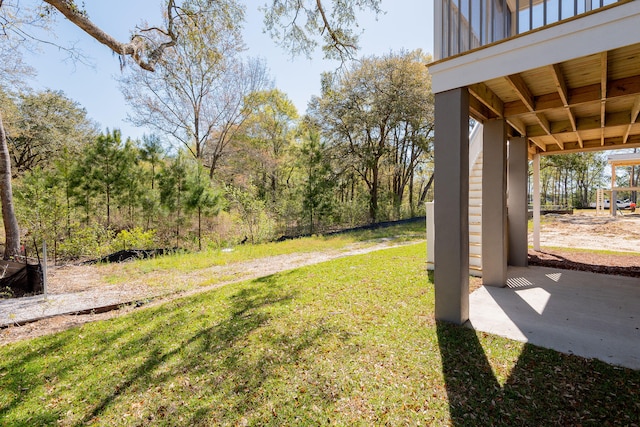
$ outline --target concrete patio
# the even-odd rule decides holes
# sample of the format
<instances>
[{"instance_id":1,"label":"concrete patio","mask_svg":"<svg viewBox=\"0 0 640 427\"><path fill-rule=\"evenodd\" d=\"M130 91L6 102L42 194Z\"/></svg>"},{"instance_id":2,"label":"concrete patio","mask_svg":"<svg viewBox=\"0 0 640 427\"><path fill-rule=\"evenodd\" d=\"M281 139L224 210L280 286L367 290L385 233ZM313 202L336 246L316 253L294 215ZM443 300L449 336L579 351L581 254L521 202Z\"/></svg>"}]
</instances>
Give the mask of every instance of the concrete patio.
<instances>
[{"instance_id":1,"label":"concrete patio","mask_svg":"<svg viewBox=\"0 0 640 427\"><path fill-rule=\"evenodd\" d=\"M507 288L482 287L470 295L470 318L468 324L475 329L562 352L589 358L595 358L611 364L638 370L640 366L640 279L540 267L508 267Z\"/></svg>"}]
</instances>

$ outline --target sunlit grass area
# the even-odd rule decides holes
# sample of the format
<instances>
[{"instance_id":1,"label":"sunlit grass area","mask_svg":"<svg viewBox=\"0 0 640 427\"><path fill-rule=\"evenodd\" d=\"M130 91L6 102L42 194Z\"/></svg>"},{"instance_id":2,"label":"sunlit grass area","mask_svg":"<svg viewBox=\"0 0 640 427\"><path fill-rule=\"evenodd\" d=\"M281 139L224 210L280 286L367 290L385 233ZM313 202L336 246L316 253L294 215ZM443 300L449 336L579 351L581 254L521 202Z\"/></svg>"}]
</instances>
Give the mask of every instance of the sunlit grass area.
<instances>
[{"instance_id":1,"label":"sunlit grass area","mask_svg":"<svg viewBox=\"0 0 640 427\"><path fill-rule=\"evenodd\" d=\"M383 242L396 243L424 240L426 236L426 226L424 221L417 221L405 224L360 231L356 231L325 236L321 235L253 245L249 244L229 248L190 253L180 253L127 263L122 267L113 268L107 265L103 267L111 271L108 278L110 283L116 283L137 278L152 272L187 273L215 266L220 266L274 256L321 251L340 251L356 247L366 248Z\"/></svg>"},{"instance_id":2,"label":"sunlit grass area","mask_svg":"<svg viewBox=\"0 0 640 427\"><path fill-rule=\"evenodd\" d=\"M543 349L459 327L433 322L434 291L425 269L425 247L422 243L341 259L225 287L120 317L0 348L0 425L164 425L168 426L219 425L338 425L343 426L400 425L637 425L640 412L640 373Z\"/></svg>"}]
</instances>

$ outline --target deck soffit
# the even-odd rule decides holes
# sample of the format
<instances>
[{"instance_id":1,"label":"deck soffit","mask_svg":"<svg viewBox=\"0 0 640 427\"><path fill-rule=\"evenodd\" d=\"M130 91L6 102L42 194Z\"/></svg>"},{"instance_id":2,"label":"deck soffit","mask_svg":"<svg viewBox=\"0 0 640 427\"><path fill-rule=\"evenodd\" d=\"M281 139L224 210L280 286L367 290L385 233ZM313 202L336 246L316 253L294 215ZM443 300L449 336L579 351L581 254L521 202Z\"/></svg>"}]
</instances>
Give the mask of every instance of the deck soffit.
<instances>
[{"instance_id":1,"label":"deck soffit","mask_svg":"<svg viewBox=\"0 0 640 427\"><path fill-rule=\"evenodd\" d=\"M511 135L526 135L529 139L529 154L552 154L599 149L632 148L640 146L640 125L636 123L640 115L640 43L512 74L498 77L468 86L471 95L470 114L477 120L484 121L504 117L511 126Z\"/></svg>"}]
</instances>

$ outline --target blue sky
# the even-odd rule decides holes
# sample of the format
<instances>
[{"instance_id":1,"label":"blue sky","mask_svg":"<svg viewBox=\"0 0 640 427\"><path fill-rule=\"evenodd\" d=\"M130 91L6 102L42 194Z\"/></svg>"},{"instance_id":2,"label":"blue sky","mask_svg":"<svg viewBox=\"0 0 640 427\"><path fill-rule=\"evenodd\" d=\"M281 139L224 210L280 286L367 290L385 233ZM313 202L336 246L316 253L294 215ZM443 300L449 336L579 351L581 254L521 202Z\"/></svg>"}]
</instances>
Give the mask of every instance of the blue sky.
<instances>
[{"instance_id":1,"label":"blue sky","mask_svg":"<svg viewBox=\"0 0 640 427\"><path fill-rule=\"evenodd\" d=\"M125 121L128 109L115 78L120 72L119 60L112 52L60 17L54 26L58 45L74 45L82 51L91 65L69 60L67 53L53 47L46 47L36 54L26 55L26 60L37 69L38 75L29 85L35 89L61 90L87 110L89 117L99 123L103 130L108 127L121 129L125 137L140 138L148 129L134 127ZM300 113L304 113L308 100L320 91L320 76L322 72L334 69L336 64L323 60L320 52L310 60L305 57L291 58L290 54L279 47L263 31L262 17L257 6L264 4L264 0L248 0L247 21L244 27L244 38L248 48L247 55L264 58L277 87L293 101ZM361 56L378 55L402 49L410 50L421 48L430 54L433 50L433 0L382 0L382 9L387 12L376 19L369 13L359 17L360 26L364 31L361 37ZM159 22L161 11L161 0L116 0L102 1L94 0L85 4L90 18L105 30L120 40L127 40L132 29L143 20L153 23Z\"/></svg>"}]
</instances>

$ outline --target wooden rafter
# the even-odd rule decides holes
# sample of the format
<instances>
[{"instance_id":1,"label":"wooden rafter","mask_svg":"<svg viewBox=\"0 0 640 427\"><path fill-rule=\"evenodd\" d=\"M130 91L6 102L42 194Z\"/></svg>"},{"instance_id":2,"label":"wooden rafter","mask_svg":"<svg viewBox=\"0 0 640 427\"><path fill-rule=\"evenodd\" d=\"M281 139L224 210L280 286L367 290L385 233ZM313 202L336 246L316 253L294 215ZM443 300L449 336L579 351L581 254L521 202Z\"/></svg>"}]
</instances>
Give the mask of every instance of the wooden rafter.
<instances>
[{"instance_id":1,"label":"wooden rafter","mask_svg":"<svg viewBox=\"0 0 640 427\"><path fill-rule=\"evenodd\" d=\"M535 101L534 97L523 78L519 73L504 77L507 81L516 92L518 96L528 109L531 112L535 112ZM546 131L549 136L553 137L557 145L562 149L564 144L552 135L548 119L541 113L536 113L535 116L540 125Z\"/></svg>"},{"instance_id":2,"label":"wooden rafter","mask_svg":"<svg viewBox=\"0 0 640 427\"><path fill-rule=\"evenodd\" d=\"M504 105L502 101L485 83L480 83L469 86L469 90L472 95L488 108L498 117L503 117L504 109Z\"/></svg>"},{"instance_id":3,"label":"wooden rafter","mask_svg":"<svg viewBox=\"0 0 640 427\"><path fill-rule=\"evenodd\" d=\"M569 92L564 75L561 68L560 64L552 64L550 67L557 91L559 95L576 136L576 137L582 147L582 139L577 129L575 116L569 104Z\"/></svg>"},{"instance_id":4,"label":"wooden rafter","mask_svg":"<svg viewBox=\"0 0 640 427\"><path fill-rule=\"evenodd\" d=\"M578 118L576 122L576 128L575 132L572 125L569 120L550 122L546 128L541 125L537 126L528 126L526 131L528 136L535 137L549 135L548 131L550 131L552 136L557 138L561 136L577 132L591 131L601 128L600 123L601 118L598 114L597 116L585 117ZM630 112L621 112L607 114L607 126L613 127L616 126L628 126L630 122Z\"/></svg>"},{"instance_id":5,"label":"wooden rafter","mask_svg":"<svg viewBox=\"0 0 640 427\"><path fill-rule=\"evenodd\" d=\"M534 98L526 83L520 74L514 74L506 77L505 78L507 81L516 92L518 96L530 112L535 111L535 107Z\"/></svg>"},{"instance_id":6,"label":"wooden rafter","mask_svg":"<svg viewBox=\"0 0 640 427\"><path fill-rule=\"evenodd\" d=\"M632 126L635 124L637 119L640 112L640 96L638 96L635 100L631 112L630 118L630 122L627 128L623 137L623 144L627 143Z\"/></svg>"},{"instance_id":7,"label":"wooden rafter","mask_svg":"<svg viewBox=\"0 0 640 427\"><path fill-rule=\"evenodd\" d=\"M551 129L549 120L544 116L539 113L535 115L539 123L544 130L548 135L551 135Z\"/></svg>"},{"instance_id":8,"label":"wooden rafter","mask_svg":"<svg viewBox=\"0 0 640 427\"><path fill-rule=\"evenodd\" d=\"M584 140L584 146L580 147L577 142L565 144L565 149L561 150L554 146L550 146L550 149L543 153L538 153L543 155L556 154L561 154L578 152L599 151L603 149L599 138L592 140ZM622 136L617 137L605 138L605 149L614 148L621 144ZM640 148L640 135L630 135L630 136L625 148Z\"/></svg>"},{"instance_id":9,"label":"wooden rafter","mask_svg":"<svg viewBox=\"0 0 640 427\"><path fill-rule=\"evenodd\" d=\"M489 109L481 102L474 96L469 96L469 110L471 117L478 121L483 122L488 120L492 118Z\"/></svg>"},{"instance_id":10,"label":"wooden rafter","mask_svg":"<svg viewBox=\"0 0 640 427\"><path fill-rule=\"evenodd\" d=\"M520 135L525 136L526 134L526 126L521 120L516 117L511 117L513 118L508 118L506 119L510 126L516 130Z\"/></svg>"},{"instance_id":11,"label":"wooden rafter","mask_svg":"<svg viewBox=\"0 0 640 427\"><path fill-rule=\"evenodd\" d=\"M607 88L608 82L608 54L606 51L601 53L601 77L600 81L601 91L601 95L600 112L601 118L600 122L601 126L601 145L604 146L605 142L606 111Z\"/></svg>"},{"instance_id":12,"label":"wooden rafter","mask_svg":"<svg viewBox=\"0 0 640 427\"><path fill-rule=\"evenodd\" d=\"M568 88L568 103L571 108L590 103L601 101L601 84L598 83L576 88ZM634 76L621 79L610 81L608 87L607 94L609 100L630 96L636 96L640 95L640 78ZM538 96L535 104L536 108L535 112L540 112L565 107L558 92L554 92ZM518 115L527 113L531 111L521 100L504 103L504 116L507 117L514 115Z\"/></svg>"},{"instance_id":13,"label":"wooden rafter","mask_svg":"<svg viewBox=\"0 0 640 427\"><path fill-rule=\"evenodd\" d=\"M536 153L546 155L582 151L640 147L640 41L635 44L526 70L502 76L496 75L487 80L477 81L468 86L472 115L484 121L502 117L509 125L508 136L525 136L528 141L528 151L531 156ZM472 60L468 69L472 70Z\"/></svg>"},{"instance_id":14,"label":"wooden rafter","mask_svg":"<svg viewBox=\"0 0 640 427\"><path fill-rule=\"evenodd\" d=\"M564 76L561 69L560 64L553 64L549 66L549 67L555 82L557 91L562 101L564 107L567 108L569 107L569 93Z\"/></svg>"},{"instance_id":15,"label":"wooden rafter","mask_svg":"<svg viewBox=\"0 0 640 427\"><path fill-rule=\"evenodd\" d=\"M530 138L530 142L531 141L544 152L548 151L547 150L546 144L545 144L537 138Z\"/></svg>"},{"instance_id":16,"label":"wooden rafter","mask_svg":"<svg viewBox=\"0 0 640 427\"><path fill-rule=\"evenodd\" d=\"M600 81L601 91L601 100L606 100L607 96L608 72L608 52L601 52L601 77Z\"/></svg>"},{"instance_id":17,"label":"wooden rafter","mask_svg":"<svg viewBox=\"0 0 640 427\"><path fill-rule=\"evenodd\" d=\"M578 142L581 147L583 146L583 141L577 126L577 121L575 115L570 107L565 110L569 113L568 114L569 120L571 124L572 129L575 133L576 139L577 137Z\"/></svg>"}]
</instances>

